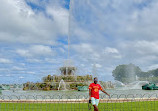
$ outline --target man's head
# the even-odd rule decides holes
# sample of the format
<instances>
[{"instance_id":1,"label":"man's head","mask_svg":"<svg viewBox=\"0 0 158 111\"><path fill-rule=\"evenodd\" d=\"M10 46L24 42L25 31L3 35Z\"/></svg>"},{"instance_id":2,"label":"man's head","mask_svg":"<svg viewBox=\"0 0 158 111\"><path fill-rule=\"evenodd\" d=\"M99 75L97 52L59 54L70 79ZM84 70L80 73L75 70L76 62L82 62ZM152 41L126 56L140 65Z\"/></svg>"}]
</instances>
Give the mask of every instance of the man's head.
<instances>
[{"instance_id":1,"label":"man's head","mask_svg":"<svg viewBox=\"0 0 158 111\"><path fill-rule=\"evenodd\" d=\"M98 78L96 76L94 79L94 83L97 84L98 80Z\"/></svg>"}]
</instances>

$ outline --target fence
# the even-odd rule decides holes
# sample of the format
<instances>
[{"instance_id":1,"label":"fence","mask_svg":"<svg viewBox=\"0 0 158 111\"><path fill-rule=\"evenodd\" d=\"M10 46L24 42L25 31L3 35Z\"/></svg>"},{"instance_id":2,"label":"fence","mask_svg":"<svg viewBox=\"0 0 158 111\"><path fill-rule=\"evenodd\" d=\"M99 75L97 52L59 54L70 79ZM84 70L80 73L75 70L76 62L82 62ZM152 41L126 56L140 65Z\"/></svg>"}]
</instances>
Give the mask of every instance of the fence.
<instances>
[{"instance_id":1,"label":"fence","mask_svg":"<svg viewBox=\"0 0 158 111\"><path fill-rule=\"evenodd\" d=\"M87 111L89 110L93 111L93 106L91 106L91 109L88 108L88 96L82 95L77 96L75 95L47 95L43 96L39 95L32 96L34 95L27 95L29 96L22 95L18 96L14 95L9 96L5 95L1 95L0 98L0 111ZM134 95L128 94L130 95L123 95L125 94L119 95L114 94L109 97L105 96L100 96L100 102L98 107L99 109L99 111L158 111L158 98L157 94L151 94L153 95L148 94L140 95Z\"/></svg>"}]
</instances>

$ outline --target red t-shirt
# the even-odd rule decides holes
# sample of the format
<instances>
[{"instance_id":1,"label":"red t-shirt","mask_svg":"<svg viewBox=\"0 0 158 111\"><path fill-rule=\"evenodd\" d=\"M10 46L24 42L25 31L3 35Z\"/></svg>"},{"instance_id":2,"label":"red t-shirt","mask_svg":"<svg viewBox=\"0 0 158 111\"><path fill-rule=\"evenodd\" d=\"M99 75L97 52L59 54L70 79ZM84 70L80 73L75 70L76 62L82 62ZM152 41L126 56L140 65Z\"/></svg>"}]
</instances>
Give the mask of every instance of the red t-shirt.
<instances>
[{"instance_id":1,"label":"red t-shirt","mask_svg":"<svg viewBox=\"0 0 158 111\"><path fill-rule=\"evenodd\" d=\"M91 88L91 97L94 97L95 99L99 99L99 90L102 90L102 88L99 84L91 83L89 87L90 90Z\"/></svg>"}]
</instances>

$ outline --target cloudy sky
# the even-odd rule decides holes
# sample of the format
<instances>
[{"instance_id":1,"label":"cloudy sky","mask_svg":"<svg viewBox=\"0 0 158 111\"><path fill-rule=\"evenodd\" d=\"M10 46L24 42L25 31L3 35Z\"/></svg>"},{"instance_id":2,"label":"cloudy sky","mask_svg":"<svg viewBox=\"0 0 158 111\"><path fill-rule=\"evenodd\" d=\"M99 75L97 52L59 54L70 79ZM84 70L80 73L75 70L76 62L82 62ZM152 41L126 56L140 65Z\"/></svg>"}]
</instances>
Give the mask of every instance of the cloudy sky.
<instances>
[{"instance_id":1,"label":"cloudy sky","mask_svg":"<svg viewBox=\"0 0 158 111\"><path fill-rule=\"evenodd\" d=\"M68 57L68 34L70 37L70 58L78 69L77 74L80 75L90 74L98 75L100 80L107 80L105 81L113 80L112 72L118 64L127 64L132 63L140 67L144 71L158 68L158 16L158 0L71 0L71 4L69 0L1 0L0 5L0 83L20 83L30 81L41 81L41 78L49 74L54 75L52 74L60 75L59 67L63 66L65 61Z\"/></svg>"}]
</instances>

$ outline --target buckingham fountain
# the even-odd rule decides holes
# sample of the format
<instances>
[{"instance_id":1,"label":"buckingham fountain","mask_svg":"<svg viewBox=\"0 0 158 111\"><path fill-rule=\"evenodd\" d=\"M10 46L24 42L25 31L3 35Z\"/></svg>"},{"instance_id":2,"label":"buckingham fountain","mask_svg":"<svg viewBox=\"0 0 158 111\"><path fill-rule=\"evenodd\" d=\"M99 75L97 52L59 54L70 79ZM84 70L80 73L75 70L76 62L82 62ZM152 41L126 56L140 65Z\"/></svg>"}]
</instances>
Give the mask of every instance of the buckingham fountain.
<instances>
[{"instance_id":1,"label":"buckingham fountain","mask_svg":"<svg viewBox=\"0 0 158 111\"><path fill-rule=\"evenodd\" d=\"M88 86L92 81L93 80L92 75L83 75L85 76L78 75L76 74L77 66L76 68L73 64L72 66L72 61L70 60L66 60L64 64L65 65L59 68L60 72L60 75L49 75L45 77L43 77L43 82L41 83L31 83L29 82L24 84L24 86L23 90L47 90L45 91L54 90L80 90L78 91L83 90L88 90Z\"/></svg>"}]
</instances>

